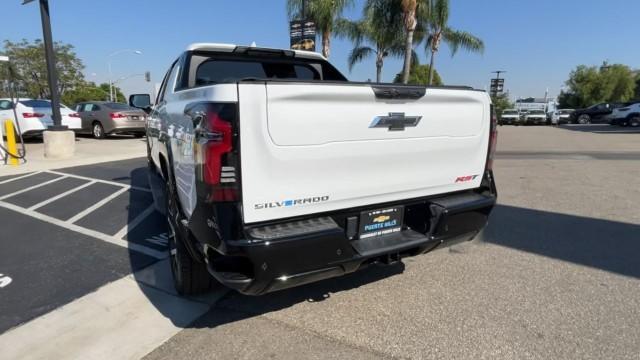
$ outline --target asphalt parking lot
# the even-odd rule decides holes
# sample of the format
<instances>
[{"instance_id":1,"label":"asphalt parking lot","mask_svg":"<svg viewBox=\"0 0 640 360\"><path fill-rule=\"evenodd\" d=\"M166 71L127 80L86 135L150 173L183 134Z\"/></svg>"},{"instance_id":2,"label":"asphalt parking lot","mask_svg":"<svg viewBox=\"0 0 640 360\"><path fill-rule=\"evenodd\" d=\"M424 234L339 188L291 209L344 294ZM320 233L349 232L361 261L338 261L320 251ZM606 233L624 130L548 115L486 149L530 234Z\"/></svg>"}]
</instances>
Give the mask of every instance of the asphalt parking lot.
<instances>
[{"instance_id":1,"label":"asphalt parking lot","mask_svg":"<svg viewBox=\"0 0 640 360\"><path fill-rule=\"evenodd\" d=\"M479 240L406 260L393 266L375 267L351 275L258 297L248 297L219 289L220 294L195 321L183 322L176 308L154 300L147 291L140 293L177 327L174 337L145 341L152 328L138 330L136 340L151 350L146 359L196 359L221 358L273 358L296 359L358 358L573 359L637 359L640 352L640 205L640 133L633 130L594 125L551 127L501 127L495 169L500 199L487 228ZM0 333L37 318L111 282L153 264L162 265L166 240L162 218L150 210L151 200L146 181L144 158L29 174L25 177L0 178L0 219L10 225L0 241L0 273L12 277L12 283L0 289ZM126 347L123 343L105 344L106 348ZM97 334L107 342L111 334Z\"/></svg>"},{"instance_id":2,"label":"asphalt parking lot","mask_svg":"<svg viewBox=\"0 0 640 360\"><path fill-rule=\"evenodd\" d=\"M0 178L0 217L3 225L0 246L0 273L10 276L12 281L2 292L3 310L0 314L0 333L54 309L134 271L145 267L166 256L166 231L162 217L153 210L152 199L146 176L146 158L37 172Z\"/></svg>"}]
</instances>

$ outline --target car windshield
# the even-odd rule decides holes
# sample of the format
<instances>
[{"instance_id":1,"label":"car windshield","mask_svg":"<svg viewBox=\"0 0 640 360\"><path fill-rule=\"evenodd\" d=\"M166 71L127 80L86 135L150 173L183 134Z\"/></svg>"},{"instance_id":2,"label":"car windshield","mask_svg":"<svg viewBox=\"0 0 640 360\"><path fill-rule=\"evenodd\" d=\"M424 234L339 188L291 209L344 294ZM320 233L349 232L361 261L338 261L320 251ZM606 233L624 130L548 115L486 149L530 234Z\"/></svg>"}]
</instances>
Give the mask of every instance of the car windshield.
<instances>
[{"instance_id":1,"label":"car windshield","mask_svg":"<svg viewBox=\"0 0 640 360\"><path fill-rule=\"evenodd\" d=\"M503 113L503 115L517 115L518 112L514 110L505 110Z\"/></svg>"},{"instance_id":2,"label":"car windshield","mask_svg":"<svg viewBox=\"0 0 640 360\"><path fill-rule=\"evenodd\" d=\"M126 104L122 103L104 103L105 106L110 109L115 110L135 110L135 109Z\"/></svg>"},{"instance_id":3,"label":"car windshield","mask_svg":"<svg viewBox=\"0 0 640 360\"><path fill-rule=\"evenodd\" d=\"M533 110L529 112L529 114L534 115L544 115L545 113L544 111L540 110Z\"/></svg>"}]
</instances>

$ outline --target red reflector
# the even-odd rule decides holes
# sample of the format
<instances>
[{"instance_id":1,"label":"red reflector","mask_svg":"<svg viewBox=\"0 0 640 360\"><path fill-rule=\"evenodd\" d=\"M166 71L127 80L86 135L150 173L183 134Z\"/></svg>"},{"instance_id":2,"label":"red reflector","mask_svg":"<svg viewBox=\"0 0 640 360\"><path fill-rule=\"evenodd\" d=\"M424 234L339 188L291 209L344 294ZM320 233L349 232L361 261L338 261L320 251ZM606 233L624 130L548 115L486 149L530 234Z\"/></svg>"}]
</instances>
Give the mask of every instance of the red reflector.
<instances>
[{"instance_id":1,"label":"red reflector","mask_svg":"<svg viewBox=\"0 0 640 360\"><path fill-rule=\"evenodd\" d=\"M122 118L126 118L127 116L123 114L119 113L110 113L110 117L113 119Z\"/></svg>"},{"instance_id":2,"label":"red reflector","mask_svg":"<svg viewBox=\"0 0 640 360\"><path fill-rule=\"evenodd\" d=\"M72 113L68 115L69 117L80 118L80 115L77 113Z\"/></svg>"},{"instance_id":3,"label":"red reflector","mask_svg":"<svg viewBox=\"0 0 640 360\"><path fill-rule=\"evenodd\" d=\"M24 118L41 118L45 116L44 114L40 113L24 113L22 114Z\"/></svg>"}]
</instances>

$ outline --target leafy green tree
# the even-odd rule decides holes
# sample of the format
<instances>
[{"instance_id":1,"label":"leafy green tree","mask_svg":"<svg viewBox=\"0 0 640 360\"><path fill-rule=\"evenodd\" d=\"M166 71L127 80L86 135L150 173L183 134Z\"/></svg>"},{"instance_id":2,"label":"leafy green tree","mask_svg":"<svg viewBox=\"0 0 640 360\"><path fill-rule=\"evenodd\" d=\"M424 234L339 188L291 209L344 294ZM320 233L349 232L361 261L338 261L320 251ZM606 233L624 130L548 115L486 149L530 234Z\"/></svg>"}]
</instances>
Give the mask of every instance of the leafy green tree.
<instances>
[{"instance_id":1,"label":"leafy green tree","mask_svg":"<svg viewBox=\"0 0 640 360\"><path fill-rule=\"evenodd\" d=\"M385 58L389 56L401 57L404 53L404 46L402 26L402 13L400 9L400 2L391 0L367 0L365 6L362 20L355 21L340 19L337 23L336 34L352 41L354 46L349 55L348 64L350 71L358 63L370 56L375 56L376 76L376 81L380 82L382 78L382 70Z\"/></svg>"},{"instance_id":2,"label":"leafy green tree","mask_svg":"<svg viewBox=\"0 0 640 360\"><path fill-rule=\"evenodd\" d=\"M18 42L4 41L4 51L5 55L9 56L15 72L17 82L22 90L21 95L36 98L50 98L50 93L48 83L46 63L45 59L43 42L38 39L33 42L25 40ZM71 91L82 85L83 81L83 76L82 71L84 68L82 61L76 56L73 45L56 42L54 48L58 78L58 90L62 97L67 91Z\"/></svg>"},{"instance_id":3,"label":"leafy green tree","mask_svg":"<svg viewBox=\"0 0 640 360\"><path fill-rule=\"evenodd\" d=\"M410 76L406 84L417 85L427 85L429 81L429 77L430 69L429 65L414 64L411 68ZM440 86L444 84L440 76L434 69L433 78L433 85ZM402 73L400 73L395 76L394 83L399 83L403 82Z\"/></svg>"},{"instance_id":4,"label":"leafy green tree","mask_svg":"<svg viewBox=\"0 0 640 360\"><path fill-rule=\"evenodd\" d=\"M640 70L636 70L635 73L635 84L634 99L639 100L640 100Z\"/></svg>"},{"instance_id":5,"label":"leafy green tree","mask_svg":"<svg viewBox=\"0 0 640 360\"><path fill-rule=\"evenodd\" d=\"M491 96L492 103L497 114L498 118L502 115L502 112L506 109L513 109L514 107L514 103L512 103L509 99L509 94L507 93L502 93L500 94L495 96Z\"/></svg>"},{"instance_id":6,"label":"leafy green tree","mask_svg":"<svg viewBox=\"0 0 640 360\"><path fill-rule=\"evenodd\" d=\"M80 86L73 90L66 92L62 97L62 102L67 105L70 106L80 102L91 101L108 101L109 97L109 83L104 83L97 85L92 82L85 82ZM116 101L121 102L126 102L125 97L120 88L114 87L117 95L116 97Z\"/></svg>"},{"instance_id":7,"label":"leafy green tree","mask_svg":"<svg viewBox=\"0 0 640 360\"><path fill-rule=\"evenodd\" d=\"M305 11L306 17L314 21L318 31L321 35L322 41L322 55L329 59L331 38L336 21L341 17L344 10L353 5L354 0L306 0L306 4ZM305 14L301 14L304 0L287 0L287 8L288 14L291 19L296 18L302 18Z\"/></svg>"},{"instance_id":8,"label":"leafy green tree","mask_svg":"<svg viewBox=\"0 0 640 360\"><path fill-rule=\"evenodd\" d=\"M450 47L452 56L461 48L468 51L482 53L484 50L484 44L482 40L468 32L456 30L448 26L449 14L449 0L434 0L429 17L426 21L426 25L429 29L429 33L426 44L427 48L431 53L430 68L432 72L434 69L435 57L439 49L441 42L444 41ZM432 84L432 77L431 75L429 83Z\"/></svg>"},{"instance_id":9,"label":"leafy green tree","mask_svg":"<svg viewBox=\"0 0 640 360\"><path fill-rule=\"evenodd\" d=\"M600 102L624 102L629 100L634 97L634 93L637 85L636 79L632 71L628 66L620 64L607 65L606 63L599 67L593 66L579 65L570 73L569 78L566 82L567 90L562 92L559 97L559 102L561 107L582 108L587 107Z\"/></svg>"}]
</instances>

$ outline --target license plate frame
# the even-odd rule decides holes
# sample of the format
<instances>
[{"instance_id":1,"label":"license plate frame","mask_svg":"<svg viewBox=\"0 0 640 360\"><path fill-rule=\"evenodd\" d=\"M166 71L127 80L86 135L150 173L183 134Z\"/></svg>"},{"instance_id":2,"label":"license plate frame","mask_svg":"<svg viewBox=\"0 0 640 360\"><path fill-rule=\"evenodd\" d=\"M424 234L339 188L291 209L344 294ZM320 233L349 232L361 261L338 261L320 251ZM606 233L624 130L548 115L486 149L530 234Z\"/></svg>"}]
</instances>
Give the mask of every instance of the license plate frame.
<instances>
[{"instance_id":1,"label":"license plate frame","mask_svg":"<svg viewBox=\"0 0 640 360\"><path fill-rule=\"evenodd\" d=\"M371 210L363 211L360 213L359 232L359 239L371 238L390 234L402 231L404 212L404 206L400 205L401 206L396 206Z\"/></svg>"}]
</instances>

